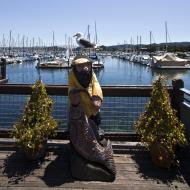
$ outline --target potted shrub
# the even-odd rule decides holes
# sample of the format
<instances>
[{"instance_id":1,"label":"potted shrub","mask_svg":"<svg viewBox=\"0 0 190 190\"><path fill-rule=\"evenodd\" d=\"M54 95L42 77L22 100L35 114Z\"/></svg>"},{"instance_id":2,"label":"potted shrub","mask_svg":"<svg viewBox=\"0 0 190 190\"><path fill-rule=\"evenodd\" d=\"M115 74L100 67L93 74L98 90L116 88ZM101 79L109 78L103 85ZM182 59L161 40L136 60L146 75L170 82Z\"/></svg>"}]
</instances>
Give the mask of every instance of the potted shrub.
<instances>
[{"instance_id":1,"label":"potted shrub","mask_svg":"<svg viewBox=\"0 0 190 190\"><path fill-rule=\"evenodd\" d=\"M166 83L163 77L159 76L157 80L153 84L153 89L151 95L150 101L145 108L145 112L143 113L135 124L136 131L140 136L142 142L149 148L151 153L152 161L159 166L165 168L170 168L171 164L175 159L175 149L177 145L185 145L187 142L185 136L185 129L183 124L179 120L176 115L176 111L172 108L170 104L170 100L168 92L167 93Z\"/></svg>"},{"instance_id":2,"label":"potted shrub","mask_svg":"<svg viewBox=\"0 0 190 190\"><path fill-rule=\"evenodd\" d=\"M17 139L18 143L18 144L25 153L26 157L30 160L34 160L39 158L43 156L45 152L45 148L47 143L47 138L51 135L55 135L55 131L57 127L57 121L51 116L52 112L53 101L49 98L46 92L45 85L41 82L43 81L38 80L32 87L32 93L29 100L26 105L25 108L23 115L19 122L14 125L13 136Z\"/></svg>"}]
</instances>

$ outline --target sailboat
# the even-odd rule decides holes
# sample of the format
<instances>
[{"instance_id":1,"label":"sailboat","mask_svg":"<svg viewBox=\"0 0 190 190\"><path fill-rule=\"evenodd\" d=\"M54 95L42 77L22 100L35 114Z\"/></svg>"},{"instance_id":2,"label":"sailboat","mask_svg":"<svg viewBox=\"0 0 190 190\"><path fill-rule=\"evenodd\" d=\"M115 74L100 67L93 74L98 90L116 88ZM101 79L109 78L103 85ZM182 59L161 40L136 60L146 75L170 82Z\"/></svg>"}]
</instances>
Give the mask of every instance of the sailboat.
<instances>
[{"instance_id":1,"label":"sailboat","mask_svg":"<svg viewBox=\"0 0 190 190\"><path fill-rule=\"evenodd\" d=\"M47 69L51 68L52 69L60 69L71 68L71 67L66 60L62 59L63 58L57 57L55 55L55 49L54 40L55 42L54 31L53 33L53 60L50 61L40 62L40 59L38 62L36 68Z\"/></svg>"},{"instance_id":2,"label":"sailboat","mask_svg":"<svg viewBox=\"0 0 190 190\"><path fill-rule=\"evenodd\" d=\"M89 58L93 61L92 63L92 67L93 69L97 69L104 68L104 64L102 60L98 57L98 55L96 51L96 48L93 52L89 52ZM96 21L95 24L95 36L94 45L95 43L97 47L98 41L97 32ZM90 39L89 24L88 26L88 35L89 41Z\"/></svg>"},{"instance_id":3,"label":"sailboat","mask_svg":"<svg viewBox=\"0 0 190 190\"><path fill-rule=\"evenodd\" d=\"M187 59L183 59L178 57L173 53L168 52L168 33L167 22L165 22L165 28L166 38L165 49L165 53L163 55L157 56L152 56L152 60L150 66L154 68L165 69L190 69L190 64L188 60Z\"/></svg>"},{"instance_id":4,"label":"sailboat","mask_svg":"<svg viewBox=\"0 0 190 190\"><path fill-rule=\"evenodd\" d=\"M72 40L69 36L68 43L67 45L67 41L65 38L65 42L66 46L65 44L66 50L65 54L63 58L67 63L70 67L75 56L74 55L72 48Z\"/></svg>"},{"instance_id":5,"label":"sailboat","mask_svg":"<svg viewBox=\"0 0 190 190\"><path fill-rule=\"evenodd\" d=\"M96 52L91 52L89 55L89 57L92 61L92 67L93 69L104 68L104 64L102 60L101 61Z\"/></svg>"}]
</instances>

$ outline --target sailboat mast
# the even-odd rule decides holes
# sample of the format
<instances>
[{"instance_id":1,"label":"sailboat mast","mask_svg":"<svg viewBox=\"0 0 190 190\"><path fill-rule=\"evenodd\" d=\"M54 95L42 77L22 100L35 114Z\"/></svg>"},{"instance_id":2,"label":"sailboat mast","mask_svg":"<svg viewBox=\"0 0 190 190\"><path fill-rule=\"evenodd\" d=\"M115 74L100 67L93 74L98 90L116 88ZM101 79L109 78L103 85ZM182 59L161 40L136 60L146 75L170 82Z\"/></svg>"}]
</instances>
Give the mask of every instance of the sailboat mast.
<instances>
[{"instance_id":1,"label":"sailboat mast","mask_svg":"<svg viewBox=\"0 0 190 190\"><path fill-rule=\"evenodd\" d=\"M9 54L10 56L11 49L11 45L12 35L12 31L10 29L9 36Z\"/></svg>"},{"instance_id":2,"label":"sailboat mast","mask_svg":"<svg viewBox=\"0 0 190 190\"><path fill-rule=\"evenodd\" d=\"M23 56L24 58L24 54L25 42L25 36L23 34Z\"/></svg>"},{"instance_id":3,"label":"sailboat mast","mask_svg":"<svg viewBox=\"0 0 190 190\"><path fill-rule=\"evenodd\" d=\"M65 34L65 49L67 49L67 34Z\"/></svg>"},{"instance_id":4,"label":"sailboat mast","mask_svg":"<svg viewBox=\"0 0 190 190\"><path fill-rule=\"evenodd\" d=\"M35 49L34 51L35 41L34 36L32 39L32 43L33 55L34 53Z\"/></svg>"},{"instance_id":5,"label":"sailboat mast","mask_svg":"<svg viewBox=\"0 0 190 190\"><path fill-rule=\"evenodd\" d=\"M26 38L26 46L25 50L26 48L26 53L28 53L29 52L28 47L28 35Z\"/></svg>"},{"instance_id":6,"label":"sailboat mast","mask_svg":"<svg viewBox=\"0 0 190 190\"><path fill-rule=\"evenodd\" d=\"M5 38L3 33L3 43L2 41L3 49L3 55L5 55L5 48L6 44L5 43Z\"/></svg>"},{"instance_id":7,"label":"sailboat mast","mask_svg":"<svg viewBox=\"0 0 190 190\"><path fill-rule=\"evenodd\" d=\"M17 48L17 52L19 55L19 51L20 39L20 34L18 32L17 39L17 46L18 50Z\"/></svg>"},{"instance_id":8,"label":"sailboat mast","mask_svg":"<svg viewBox=\"0 0 190 190\"><path fill-rule=\"evenodd\" d=\"M165 22L165 26L166 38L166 43L165 50L167 53L168 43L168 38L167 40L168 35L167 26L167 22Z\"/></svg>"},{"instance_id":9,"label":"sailboat mast","mask_svg":"<svg viewBox=\"0 0 190 190\"><path fill-rule=\"evenodd\" d=\"M98 42L97 36L97 32L96 21L95 22L95 44L99 43Z\"/></svg>"},{"instance_id":10,"label":"sailboat mast","mask_svg":"<svg viewBox=\"0 0 190 190\"><path fill-rule=\"evenodd\" d=\"M53 57L55 57L55 50L54 43L55 39L54 34L54 30L53 32Z\"/></svg>"},{"instance_id":11,"label":"sailboat mast","mask_svg":"<svg viewBox=\"0 0 190 190\"><path fill-rule=\"evenodd\" d=\"M90 25L88 25L88 33L87 37L90 42Z\"/></svg>"},{"instance_id":12,"label":"sailboat mast","mask_svg":"<svg viewBox=\"0 0 190 190\"><path fill-rule=\"evenodd\" d=\"M150 57L151 55L151 50L152 38L152 31L150 31Z\"/></svg>"}]
</instances>

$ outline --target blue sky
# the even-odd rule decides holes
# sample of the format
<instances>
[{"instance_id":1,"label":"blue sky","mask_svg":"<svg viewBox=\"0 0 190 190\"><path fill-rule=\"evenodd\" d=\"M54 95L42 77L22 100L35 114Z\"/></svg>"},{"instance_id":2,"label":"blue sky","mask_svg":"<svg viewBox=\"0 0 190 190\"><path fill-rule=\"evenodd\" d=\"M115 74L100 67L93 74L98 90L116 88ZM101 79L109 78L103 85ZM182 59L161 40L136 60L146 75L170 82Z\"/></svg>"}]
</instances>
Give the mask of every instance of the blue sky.
<instances>
[{"instance_id":1,"label":"blue sky","mask_svg":"<svg viewBox=\"0 0 190 190\"><path fill-rule=\"evenodd\" d=\"M129 43L132 36L136 43L137 35L142 36L142 43L149 43L149 32L151 29L156 43L165 42L165 33L164 22L167 21L169 34L171 42L178 41L190 41L190 26L189 22L190 16L190 0L0 0L0 5L1 9L0 14L0 42L2 39L3 33L7 39L11 28L14 37L17 38L18 33L26 36L30 39L40 37L45 42L50 44L52 40L52 31L54 31L57 44L64 44L65 40L65 34L68 36L72 36L77 32L85 32L89 23L92 36L94 33L94 23L96 20L99 43L105 45L120 44L126 41Z\"/></svg>"}]
</instances>

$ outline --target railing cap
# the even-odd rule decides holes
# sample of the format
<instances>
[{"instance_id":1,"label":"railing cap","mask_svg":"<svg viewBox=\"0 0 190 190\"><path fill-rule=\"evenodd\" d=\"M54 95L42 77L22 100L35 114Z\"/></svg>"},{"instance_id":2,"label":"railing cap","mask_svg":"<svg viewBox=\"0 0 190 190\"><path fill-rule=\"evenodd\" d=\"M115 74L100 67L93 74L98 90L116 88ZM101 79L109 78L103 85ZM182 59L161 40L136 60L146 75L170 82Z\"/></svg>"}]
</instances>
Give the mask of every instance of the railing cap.
<instances>
[{"instance_id":1,"label":"railing cap","mask_svg":"<svg viewBox=\"0 0 190 190\"><path fill-rule=\"evenodd\" d=\"M189 95L190 97L190 90L189 90L185 88L182 88L179 90L185 94Z\"/></svg>"}]
</instances>

